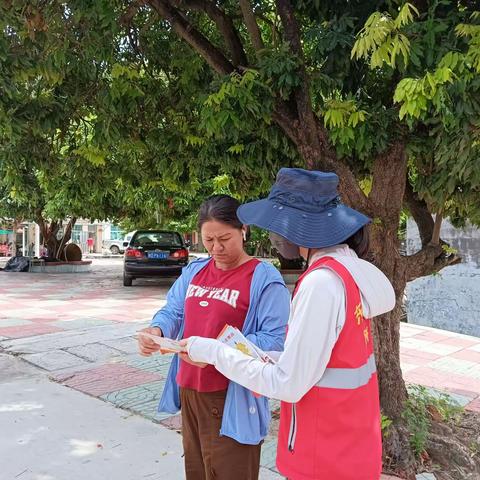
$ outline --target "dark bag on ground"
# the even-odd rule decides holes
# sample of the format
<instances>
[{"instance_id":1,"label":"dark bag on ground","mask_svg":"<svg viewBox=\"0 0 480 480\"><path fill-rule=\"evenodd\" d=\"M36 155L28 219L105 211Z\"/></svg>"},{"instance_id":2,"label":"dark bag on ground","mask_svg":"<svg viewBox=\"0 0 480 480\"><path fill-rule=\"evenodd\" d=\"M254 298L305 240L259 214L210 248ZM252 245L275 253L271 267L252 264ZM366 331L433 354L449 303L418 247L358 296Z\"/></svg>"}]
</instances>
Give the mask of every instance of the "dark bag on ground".
<instances>
[{"instance_id":1,"label":"dark bag on ground","mask_svg":"<svg viewBox=\"0 0 480 480\"><path fill-rule=\"evenodd\" d=\"M6 272L28 272L29 268L29 257L17 256L10 259L9 259L5 266L3 270Z\"/></svg>"}]
</instances>

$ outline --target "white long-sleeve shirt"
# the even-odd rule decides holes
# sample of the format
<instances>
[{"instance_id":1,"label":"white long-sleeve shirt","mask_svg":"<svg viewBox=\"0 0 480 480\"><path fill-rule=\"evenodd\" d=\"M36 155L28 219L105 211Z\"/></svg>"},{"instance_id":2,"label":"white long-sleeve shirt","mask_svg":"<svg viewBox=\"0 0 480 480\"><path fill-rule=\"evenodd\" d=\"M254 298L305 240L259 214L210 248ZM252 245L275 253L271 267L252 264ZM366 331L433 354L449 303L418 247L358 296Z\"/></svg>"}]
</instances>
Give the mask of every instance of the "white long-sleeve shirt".
<instances>
[{"instance_id":1,"label":"white long-sleeve shirt","mask_svg":"<svg viewBox=\"0 0 480 480\"><path fill-rule=\"evenodd\" d=\"M346 301L343 283L335 273L327 269L318 269L308 274L303 280L291 304L288 333L283 352L268 352L272 356L276 354L276 365L266 364L251 358L239 351L223 344L216 340L197 337L191 337L188 343L188 353L192 360L213 364L217 370L230 379L257 393L273 398L293 403L298 401L322 378L333 348L345 322L346 308ZM389 281L382 272L370 263L358 258L354 252L345 245L341 245L320 250L311 257L311 263L326 255L333 257L348 269L359 288L361 294L364 316L369 319L389 311L395 306L395 294Z\"/></svg>"}]
</instances>

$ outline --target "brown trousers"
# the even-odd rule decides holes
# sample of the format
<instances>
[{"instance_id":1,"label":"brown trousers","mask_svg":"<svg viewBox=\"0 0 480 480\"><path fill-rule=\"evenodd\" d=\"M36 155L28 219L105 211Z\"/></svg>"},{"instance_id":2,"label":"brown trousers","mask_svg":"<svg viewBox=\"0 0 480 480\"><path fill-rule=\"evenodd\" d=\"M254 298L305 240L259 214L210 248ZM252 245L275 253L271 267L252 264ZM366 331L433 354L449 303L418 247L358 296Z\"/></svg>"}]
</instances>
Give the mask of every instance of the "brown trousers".
<instances>
[{"instance_id":1,"label":"brown trousers","mask_svg":"<svg viewBox=\"0 0 480 480\"><path fill-rule=\"evenodd\" d=\"M226 436L220 436L220 431L226 395L226 391L200 393L194 390L180 388L183 445L184 446L186 480L257 480L259 475L261 445L250 445L242 444Z\"/></svg>"}]
</instances>

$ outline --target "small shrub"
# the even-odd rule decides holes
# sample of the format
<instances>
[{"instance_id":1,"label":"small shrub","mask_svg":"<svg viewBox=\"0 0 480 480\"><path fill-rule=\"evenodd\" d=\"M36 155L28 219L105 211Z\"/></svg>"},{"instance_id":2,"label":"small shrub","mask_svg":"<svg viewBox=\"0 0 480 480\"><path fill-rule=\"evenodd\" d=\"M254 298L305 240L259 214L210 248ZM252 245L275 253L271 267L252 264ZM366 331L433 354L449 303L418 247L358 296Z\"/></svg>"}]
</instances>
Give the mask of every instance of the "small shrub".
<instances>
[{"instance_id":1,"label":"small shrub","mask_svg":"<svg viewBox=\"0 0 480 480\"><path fill-rule=\"evenodd\" d=\"M449 396L443 393L436 394L425 387L416 385L412 385L408 387L409 394L404 411L403 416L406 421L411 434L410 443L417 457L421 455L425 450L425 446L432 420L449 422L453 421L457 422L460 418L463 412L463 408Z\"/></svg>"}]
</instances>

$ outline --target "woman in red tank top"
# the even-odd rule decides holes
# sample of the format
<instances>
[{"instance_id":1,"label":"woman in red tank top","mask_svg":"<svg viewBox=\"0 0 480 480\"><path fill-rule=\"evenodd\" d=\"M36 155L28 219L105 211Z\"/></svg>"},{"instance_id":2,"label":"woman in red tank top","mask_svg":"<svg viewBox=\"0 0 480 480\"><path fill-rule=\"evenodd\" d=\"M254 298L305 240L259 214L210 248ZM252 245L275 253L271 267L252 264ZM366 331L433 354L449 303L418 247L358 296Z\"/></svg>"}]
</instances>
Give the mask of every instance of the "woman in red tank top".
<instances>
[{"instance_id":1,"label":"woman in red tank top","mask_svg":"<svg viewBox=\"0 0 480 480\"><path fill-rule=\"evenodd\" d=\"M209 363L228 378L258 393L282 400L277 453L277 466L280 472L291 480L379 480L381 472L381 439L379 394L370 323L370 319L394 308L395 296L391 283L375 266L361 259L368 249L368 217L340 203L337 190L338 178L336 174L294 169L281 169L268 198L242 205L237 213L243 223L256 225L270 231L272 243L284 258L304 257L308 267L297 283L293 296L285 349L274 365L262 363L214 340L194 337L185 342L191 359Z\"/></svg>"}]
</instances>

